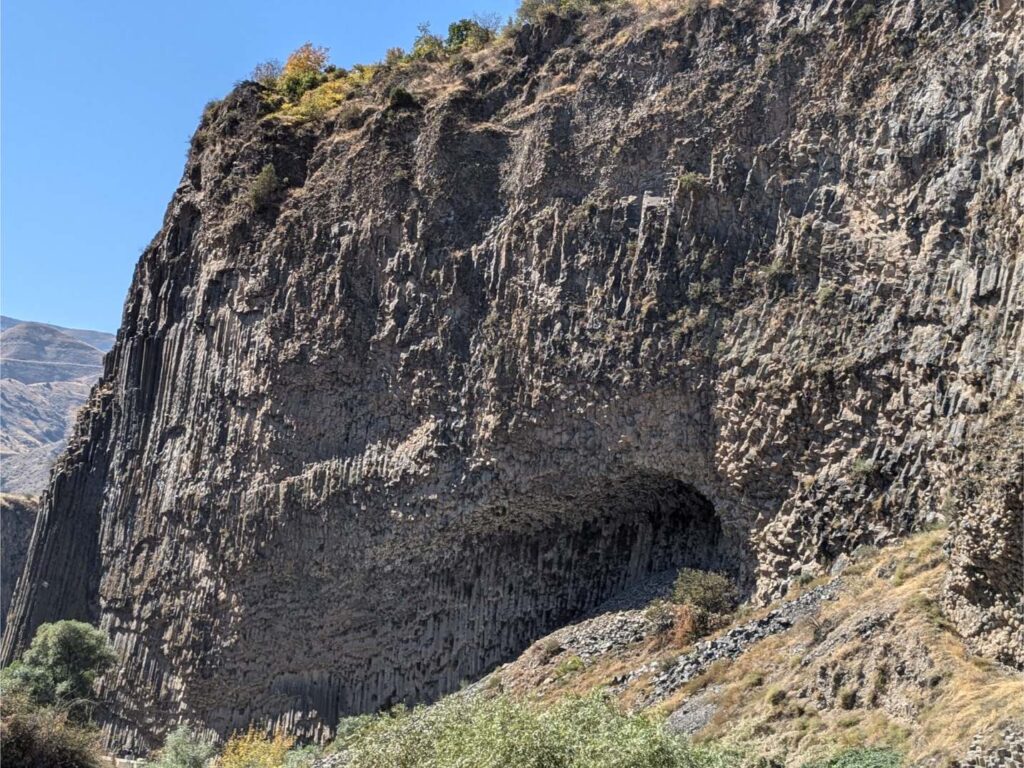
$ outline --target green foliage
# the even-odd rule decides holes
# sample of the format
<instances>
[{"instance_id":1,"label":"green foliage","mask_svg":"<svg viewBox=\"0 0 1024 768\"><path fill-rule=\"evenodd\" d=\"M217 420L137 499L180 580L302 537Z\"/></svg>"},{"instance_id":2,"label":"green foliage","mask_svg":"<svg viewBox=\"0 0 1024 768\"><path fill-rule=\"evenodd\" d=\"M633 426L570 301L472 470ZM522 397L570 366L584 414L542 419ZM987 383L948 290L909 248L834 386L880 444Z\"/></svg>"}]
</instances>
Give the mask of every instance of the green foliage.
<instances>
[{"instance_id":1,"label":"green foliage","mask_svg":"<svg viewBox=\"0 0 1024 768\"><path fill-rule=\"evenodd\" d=\"M247 732L234 734L225 745L217 763L218 768L283 768L288 755L292 750L294 739L280 732L270 735L251 727Z\"/></svg>"},{"instance_id":2,"label":"green foliage","mask_svg":"<svg viewBox=\"0 0 1024 768\"><path fill-rule=\"evenodd\" d=\"M357 743L363 731L375 723L377 716L371 715L359 715L341 718L336 728L335 740L327 746L325 752L332 753L345 749Z\"/></svg>"},{"instance_id":3,"label":"green foliage","mask_svg":"<svg viewBox=\"0 0 1024 768\"><path fill-rule=\"evenodd\" d=\"M830 284L822 284L818 289L816 293L816 303L820 306L828 305L834 297L836 293L836 290L834 286Z\"/></svg>"},{"instance_id":4,"label":"green foliage","mask_svg":"<svg viewBox=\"0 0 1024 768\"><path fill-rule=\"evenodd\" d=\"M445 50L449 53L478 50L488 44L494 37L494 31L484 26L478 20L465 18L449 25L447 38L445 42Z\"/></svg>"},{"instance_id":5,"label":"green foliage","mask_svg":"<svg viewBox=\"0 0 1024 768\"><path fill-rule=\"evenodd\" d=\"M439 36L432 33L428 23L423 23L418 26L418 34L409 57L413 60L439 61L446 54L445 43Z\"/></svg>"},{"instance_id":6,"label":"green foliage","mask_svg":"<svg viewBox=\"0 0 1024 768\"><path fill-rule=\"evenodd\" d=\"M289 57L275 83L277 88L288 101L295 102L306 92L326 81L327 77L325 72L328 62L328 52L326 48L314 46L307 42L294 51Z\"/></svg>"},{"instance_id":7,"label":"green foliage","mask_svg":"<svg viewBox=\"0 0 1024 768\"><path fill-rule=\"evenodd\" d=\"M408 57L403 48L399 47L392 47L387 50L384 58L383 65L385 68L392 69L399 67L407 61Z\"/></svg>"},{"instance_id":8,"label":"green foliage","mask_svg":"<svg viewBox=\"0 0 1024 768\"><path fill-rule=\"evenodd\" d=\"M555 677L559 679L583 670L585 666L581 658L574 655L567 658L559 662L554 671Z\"/></svg>"},{"instance_id":9,"label":"green foliage","mask_svg":"<svg viewBox=\"0 0 1024 768\"><path fill-rule=\"evenodd\" d=\"M848 749L829 759L805 763L801 768L900 768L903 762L900 754L890 749L884 748L855 748Z\"/></svg>"},{"instance_id":10,"label":"green foliage","mask_svg":"<svg viewBox=\"0 0 1024 768\"><path fill-rule=\"evenodd\" d=\"M851 466L851 473L854 479L859 481L863 481L867 479L876 472L876 468L875 463L869 459L859 458L854 460Z\"/></svg>"},{"instance_id":11,"label":"green foliage","mask_svg":"<svg viewBox=\"0 0 1024 768\"><path fill-rule=\"evenodd\" d=\"M312 768L313 764L321 755L322 751L316 746L311 745L303 747L295 747L291 749L285 754L282 768Z\"/></svg>"},{"instance_id":12,"label":"green foliage","mask_svg":"<svg viewBox=\"0 0 1024 768\"><path fill-rule=\"evenodd\" d=\"M562 15L574 12L584 12L595 9L602 9L611 4L611 0L522 0L516 14L516 21L520 23L538 23L551 14Z\"/></svg>"},{"instance_id":13,"label":"green foliage","mask_svg":"<svg viewBox=\"0 0 1024 768\"><path fill-rule=\"evenodd\" d=\"M205 768L217 752L211 740L204 739L185 725L173 729L167 736L155 762L151 764L153 768Z\"/></svg>"},{"instance_id":14,"label":"green foliage","mask_svg":"<svg viewBox=\"0 0 1024 768\"><path fill-rule=\"evenodd\" d=\"M693 172L685 172L679 177L678 182L679 190L684 193L696 192L705 189L707 179L703 175Z\"/></svg>"},{"instance_id":15,"label":"green foliage","mask_svg":"<svg viewBox=\"0 0 1024 768\"><path fill-rule=\"evenodd\" d=\"M645 619L655 627L657 631L664 631L672 627L676 618L675 611L672 605L666 601L661 599L652 601L645 609L644 612Z\"/></svg>"},{"instance_id":16,"label":"green foliage","mask_svg":"<svg viewBox=\"0 0 1024 768\"><path fill-rule=\"evenodd\" d=\"M698 609L714 614L728 613L734 609L737 601L737 593L734 585L728 577L721 573L685 568L679 571L671 596L672 602L694 606Z\"/></svg>"},{"instance_id":17,"label":"green foliage","mask_svg":"<svg viewBox=\"0 0 1024 768\"><path fill-rule=\"evenodd\" d=\"M614 705L597 697L566 700L547 711L501 696L490 699L449 698L436 705L378 717L359 730L348 746L349 768L461 768L468 766L484 768L511 766L519 768L707 768L736 765L718 750L695 748L665 732L657 721L640 715L625 715Z\"/></svg>"},{"instance_id":18,"label":"green foliage","mask_svg":"<svg viewBox=\"0 0 1024 768\"><path fill-rule=\"evenodd\" d=\"M275 198L280 188L280 183L273 163L266 163L253 181L249 189L249 205L254 210L259 210L268 206Z\"/></svg>"},{"instance_id":19,"label":"green foliage","mask_svg":"<svg viewBox=\"0 0 1024 768\"><path fill-rule=\"evenodd\" d=\"M5 692L0 702L0 752L4 768L99 768L103 765L96 731L74 723L66 709L55 707L36 707L28 697L21 693Z\"/></svg>"},{"instance_id":20,"label":"green foliage","mask_svg":"<svg viewBox=\"0 0 1024 768\"><path fill-rule=\"evenodd\" d=\"M873 4L867 3L859 8L847 22L846 26L849 31L857 31L864 27L871 19L877 15L877 9Z\"/></svg>"},{"instance_id":21,"label":"green foliage","mask_svg":"<svg viewBox=\"0 0 1024 768\"><path fill-rule=\"evenodd\" d=\"M299 72L280 79L278 88L282 95L290 102L297 102L306 92L315 88L325 82L326 78L321 72Z\"/></svg>"},{"instance_id":22,"label":"green foliage","mask_svg":"<svg viewBox=\"0 0 1024 768\"><path fill-rule=\"evenodd\" d=\"M417 109L419 105L414 96L405 89L399 86L395 86L389 91L388 98L388 105L390 109L396 110Z\"/></svg>"},{"instance_id":23,"label":"green foliage","mask_svg":"<svg viewBox=\"0 0 1024 768\"><path fill-rule=\"evenodd\" d=\"M113 665L116 656L104 633L86 623L66 620L40 625L29 647L22 655L21 659L0 673L0 690L5 694L21 692L36 706L55 704L70 707L91 700L94 681Z\"/></svg>"}]
</instances>

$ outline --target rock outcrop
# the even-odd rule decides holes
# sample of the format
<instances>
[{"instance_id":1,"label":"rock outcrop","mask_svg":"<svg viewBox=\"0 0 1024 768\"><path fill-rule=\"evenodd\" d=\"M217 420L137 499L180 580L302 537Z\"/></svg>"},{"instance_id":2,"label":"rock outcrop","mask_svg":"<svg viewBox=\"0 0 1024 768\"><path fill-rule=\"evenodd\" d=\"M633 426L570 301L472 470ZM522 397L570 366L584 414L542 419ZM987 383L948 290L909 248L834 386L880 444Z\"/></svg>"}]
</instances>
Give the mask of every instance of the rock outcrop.
<instances>
[{"instance_id":1,"label":"rock outcrop","mask_svg":"<svg viewBox=\"0 0 1024 768\"><path fill-rule=\"evenodd\" d=\"M1019 391L993 408L985 428L971 441L966 460L968 471L955 491L961 513L956 517L950 543L951 571L945 585L943 607L969 645L977 652L1024 670L1024 443L1022 439L1024 400Z\"/></svg>"},{"instance_id":2,"label":"rock outcrop","mask_svg":"<svg viewBox=\"0 0 1024 768\"><path fill-rule=\"evenodd\" d=\"M6 616L10 606L17 581L23 570L36 517L38 500L33 497L2 493L0 497L0 633L6 625Z\"/></svg>"},{"instance_id":3,"label":"rock outcrop","mask_svg":"<svg viewBox=\"0 0 1024 768\"><path fill-rule=\"evenodd\" d=\"M769 598L863 543L881 544L937 519L970 514L955 492L970 473L966 448L987 426L989 412L1021 388L1024 299L1024 10L1011 0L737 2L642 12L627 8L526 26L486 51L406 76L413 99L385 101L383 81L318 122L295 124L267 117L261 85L245 83L205 116L162 230L139 261L115 347L54 473L3 648L8 660L41 621L70 616L101 621L125 660L103 685L111 707L106 736L116 746L144 748L176 720L193 720L223 734L257 720L320 737L343 715L439 696L517 653L536 638L650 574L685 564L728 569L758 598ZM248 189L268 163L283 185L256 208Z\"/></svg>"}]
</instances>

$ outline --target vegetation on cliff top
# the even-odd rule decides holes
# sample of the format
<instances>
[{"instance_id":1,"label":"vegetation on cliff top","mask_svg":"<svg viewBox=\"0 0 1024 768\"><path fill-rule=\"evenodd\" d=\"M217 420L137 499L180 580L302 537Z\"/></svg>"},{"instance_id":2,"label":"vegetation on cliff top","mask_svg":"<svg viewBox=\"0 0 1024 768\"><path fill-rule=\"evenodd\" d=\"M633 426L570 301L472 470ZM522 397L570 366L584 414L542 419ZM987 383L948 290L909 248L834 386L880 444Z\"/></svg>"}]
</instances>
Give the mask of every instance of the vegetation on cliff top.
<instances>
[{"instance_id":1,"label":"vegetation on cliff top","mask_svg":"<svg viewBox=\"0 0 1024 768\"><path fill-rule=\"evenodd\" d=\"M378 85L392 108L406 108L411 105L408 99L395 99L392 95L395 91L407 93L405 85L428 72L432 65L447 63L459 67L472 68L465 58L512 36L525 25L542 23L551 17L578 16L593 12L604 12L616 6L636 6L643 10L659 9L692 12L713 4L713 0L549 0L522 0L515 16L503 24L498 16L491 14L459 19L449 25L446 37L433 33L428 24L421 24L410 51L397 47L389 49L383 60L372 64L356 64L349 70L330 64L328 49L307 42L291 54L283 66L278 61L272 60L257 64L248 79L263 84L270 117L295 123L323 119L329 112L367 93L370 85Z\"/></svg>"}]
</instances>

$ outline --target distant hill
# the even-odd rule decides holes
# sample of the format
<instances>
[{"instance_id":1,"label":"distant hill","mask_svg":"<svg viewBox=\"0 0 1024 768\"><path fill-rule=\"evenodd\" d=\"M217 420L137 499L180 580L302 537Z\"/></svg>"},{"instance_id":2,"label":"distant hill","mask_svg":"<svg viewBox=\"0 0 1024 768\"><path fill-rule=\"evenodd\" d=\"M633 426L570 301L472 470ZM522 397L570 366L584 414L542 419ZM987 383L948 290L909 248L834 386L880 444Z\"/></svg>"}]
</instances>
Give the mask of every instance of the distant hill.
<instances>
[{"instance_id":1,"label":"distant hill","mask_svg":"<svg viewBox=\"0 0 1024 768\"><path fill-rule=\"evenodd\" d=\"M59 331L96 348L105 353L111 349L117 336L107 332L83 329L67 328L50 324L23 321L12 317L0 315L0 333L18 325L39 325Z\"/></svg>"},{"instance_id":2,"label":"distant hill","mask_svg":"<svg viewBox=\"0 0 1024 768\"><path fill-rule=\"evenodd\" d=\"M38 493L45 487L51 465L61 450L75 415L102 371L103 354L111 348L115 337L111 334L95 331L63 328L48 324L22 321L0 316L0 492Z\"/></svg>"},{"instance_id":3,"label":"distant hill","mask_svg":"<svg viewBox=\"0 0 1024 768\"><path fill-rule=\"evenodd\" d=\"M40 382L67 381L85 377L97 378L101 370L103 355L112 343L110 335L87 332L104 338L96 339L104 348L98 347L72 334L81 332L33 322L22 322L10 326L0 333L0 377L19 381L28 384Z\"/></svg>"}]
</instances>

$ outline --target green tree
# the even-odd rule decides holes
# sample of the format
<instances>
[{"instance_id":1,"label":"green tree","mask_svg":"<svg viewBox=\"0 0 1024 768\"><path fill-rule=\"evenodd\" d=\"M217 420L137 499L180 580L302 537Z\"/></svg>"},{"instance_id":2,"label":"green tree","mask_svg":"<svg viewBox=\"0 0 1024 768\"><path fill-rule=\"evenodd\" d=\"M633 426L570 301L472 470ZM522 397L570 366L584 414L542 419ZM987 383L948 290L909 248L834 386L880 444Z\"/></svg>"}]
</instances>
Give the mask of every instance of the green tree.
<instances>
[{"instance_id":1,"label":"green tree","mask_svg":"<svg viewBox=\"0 0 1024 768\"><path fill-rule=\"evenodd\" d=\"M465 18L449 25L447 38L445 42L445 47L448 52L454 53L464 49L471 51L480 49L493 39L493 32L475 20Z\"/></svg>"},{"instance_id":2,"label":"green tree","mask_svg":"<svg viewBox=\"0 0 1024 768\"><path fill-rule=\"evenodd\" d=\"M256 211L265 208L271 204L280 190L281 185L276 172L275 165L267 162L252 181L248 191L249 205L252 210Z\"/></svg>"},{"instance_id":3,"label":"green tree","mask_svg":"<svg viewBox=\"0 0 1024 768\"><path fill-rule=\"evenodd\" d=\"M289 57L279 75L275 76L274 82L281 93L291 102L297 102L304 93L323 83L326 78L324 73L327 66L329 53L327 48L314 46L307 42L294 51Z\"/></svg>"},{"instance_id":4,"label":"green tree","mask_svg":"<svg viewBox=\"0 0 1024 768\"><path fill-rule=\"evenodd\" d=\"M442 59L445 52L445 43L439 36L432 33L428 23L420 23L418 27L418 35L414 42L410 55L412 59L434 61Z\"/></svg>"},{"instance_id":5,"label":"green tree","mask_svg":"<svg viewBox=\"0 0 1024 768\"><path fill-rule=\"evenodd\" d=\"M687 604L713 614L723 614L732 611L736 604L737 595L735 586L728 577L720 573L685 568L680 570L673 588L672 601L679 604Z\"/></svg>"},{"instance_id":6,"label":"green tree","mask_svg":"<svg viewBox=\"0 0 1024 768\"><path fill-rule=\"evenodd\" d=\"M165 739L164 744L152 768L205 768L217 752L211 740L202 738L187 726L181 725L170 732Z\"/></svg>"},{"instance_id":7,"label":"green tree","mask_svg":"<svg viewBox=\"0 0 1024 768\"><path fill-rule=\"evenodd\" d=\"M4 693L23 692L37 706L56 704L70 707L92 699L94 681L114 664L116 655L103 632L83 622L66 620L40 625L30 645L18 661L0 674L0 688Z\"/></svg>"}]
</instances>

